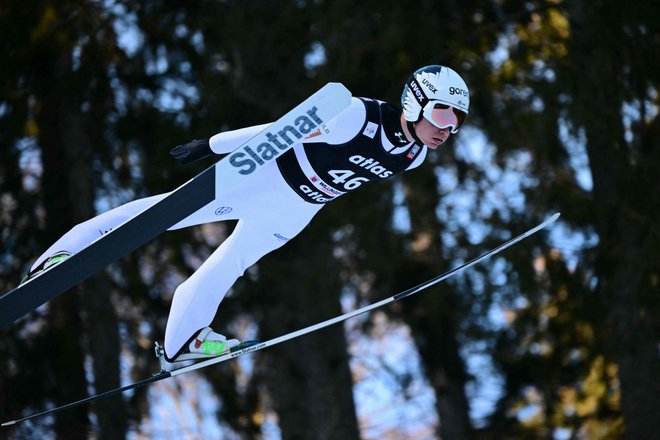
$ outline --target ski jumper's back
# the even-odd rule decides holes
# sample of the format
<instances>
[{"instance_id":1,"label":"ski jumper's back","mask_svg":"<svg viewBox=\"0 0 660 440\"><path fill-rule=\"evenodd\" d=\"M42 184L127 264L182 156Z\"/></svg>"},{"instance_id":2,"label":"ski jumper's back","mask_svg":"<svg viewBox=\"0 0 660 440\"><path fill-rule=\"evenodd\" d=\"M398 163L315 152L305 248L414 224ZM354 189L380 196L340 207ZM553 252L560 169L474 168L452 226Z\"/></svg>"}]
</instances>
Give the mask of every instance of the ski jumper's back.
<instances>
[{"instance_id":1,"label":"ski jumper's back","mask_svg":"<svg viewBox=\"0 0 660 440\"><path fill-rule=\"evenodd\" d=\"M278 168L286 181L299 196L309 203L324 204L370 181L387 178L418 166L426 157L426 147L407 140L401 128L400 111L392 105L372 99L358 98L366 110L365 118L358 132L349 141L339 144L332 144L324 142L306 142L295 146L277 159Z\"/></svg>"}]
</instances>

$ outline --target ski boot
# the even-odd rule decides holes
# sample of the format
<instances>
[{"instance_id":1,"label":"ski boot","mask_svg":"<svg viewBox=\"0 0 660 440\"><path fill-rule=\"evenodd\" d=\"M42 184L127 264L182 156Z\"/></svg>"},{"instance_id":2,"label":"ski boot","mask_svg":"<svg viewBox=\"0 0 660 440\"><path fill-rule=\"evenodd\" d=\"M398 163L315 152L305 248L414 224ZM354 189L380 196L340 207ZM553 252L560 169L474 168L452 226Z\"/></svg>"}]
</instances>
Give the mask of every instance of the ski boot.
<instances>
[{"instance_id":1,"label":"ski boot","mask_svg":"<svg viewBox=\"0 0 660 440\"><path fill-rule=\"evenodd\" d=\"M29 272L21 281L18 285L21 285L43 273L55 266L63 262L72 256L71 252L65 251L59 251L44 260L41 264L34 269Z\"/></svg>"},{"instance_id":2,"label":"ski boot","mask_svg":"<svg viewBox=\"0 0 660 440\"><path fill-rule=\"evenodd\" d=\"M171 371L173 363L190 360L201 360L220 356L231 352L233 348L241 344L239 340L235 339L228 339L223 335L213 332L210 327L205 327L194 337L172 358L167 356L163 347L156 342L155 346L156 356L160 359L161 367L164 371Z\"/></svg>"}]
</instances>

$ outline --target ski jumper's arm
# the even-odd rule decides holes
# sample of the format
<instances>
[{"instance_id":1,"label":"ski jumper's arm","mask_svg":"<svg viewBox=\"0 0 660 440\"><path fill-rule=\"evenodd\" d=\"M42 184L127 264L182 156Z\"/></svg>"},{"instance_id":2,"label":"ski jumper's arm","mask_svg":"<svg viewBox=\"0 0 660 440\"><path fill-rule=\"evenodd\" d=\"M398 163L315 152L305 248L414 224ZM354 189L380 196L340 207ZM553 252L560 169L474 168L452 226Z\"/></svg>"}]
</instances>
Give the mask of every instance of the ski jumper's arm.
<instances>
[{"instance_id":1,"label":"ski jumper's arm","mask_svg":"<svg viewBox=\"0 0 660 440\"><path fill-rule=\"evenodd\" d=\"M305 143L326 143L330 145L341 145L351 140L357 135L364 124L366 117L366 109L363 103L360 99L353 97L349 106L335 117L328 121L326 126L329 130L325 131L321 129L321 134L310 137L304 140Z\"/></svg>"},{"instance_id":2,"label":"ski jumper's arm","mask_svg":"<svg viewBox=\"0 0 660 440\"><path fill-rule=\"evenodd\" d=\"M323 142L333 145L339 145L347 142L356 136L363 125L366 117L366 109L360 100L356 98L352 98L351 105L337 116L326 123L329 133L322 130L320 134L304 139L304 143L319 143ZM228 154L268 127L271 123L267 123L219 133L213 136L209 140L209 144L213 153L218 154Z\"/></svg>"},{"instance_id":3,"label":"ski jumper's arm","mask_svg":"<svg viewBox=\"0 0 660 440\"><path fill-rule=\"evenodd\" d=\"M243 144L271 125L271 123L267 123L219 133L213 136L209 140L209 145L214 154L226 154L230 153Z\"/></svg>"}]
</instances>

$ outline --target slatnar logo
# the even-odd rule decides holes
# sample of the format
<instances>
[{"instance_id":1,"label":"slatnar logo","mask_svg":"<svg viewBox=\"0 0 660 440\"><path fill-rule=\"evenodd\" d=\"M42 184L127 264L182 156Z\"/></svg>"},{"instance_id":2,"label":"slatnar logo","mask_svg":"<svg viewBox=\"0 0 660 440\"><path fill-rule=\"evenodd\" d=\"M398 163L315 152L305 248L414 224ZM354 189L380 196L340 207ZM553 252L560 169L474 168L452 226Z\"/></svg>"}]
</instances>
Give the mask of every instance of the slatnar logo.
<instances>
[{"instance_id":1,"label":"slatnar logo","mask_svg":"<svg viewBox=\"0 0 660 440\"><path fill-rule=\"evenodd\" d=\"M248 175L252 173L259 167L276 158L283 151L305 136L310 134L317 128L323 125L324 121L317 115L318 108L313 106L303 114L295 118L294 123L295 127L287 125L281 130L274 134L270 132L266 133L267 142L263 142L254 148L247 145L236 152L231 154L229 158L229 163L234 167L239 168L238 172L244 175Z\"/></svg>"}]
</instances>

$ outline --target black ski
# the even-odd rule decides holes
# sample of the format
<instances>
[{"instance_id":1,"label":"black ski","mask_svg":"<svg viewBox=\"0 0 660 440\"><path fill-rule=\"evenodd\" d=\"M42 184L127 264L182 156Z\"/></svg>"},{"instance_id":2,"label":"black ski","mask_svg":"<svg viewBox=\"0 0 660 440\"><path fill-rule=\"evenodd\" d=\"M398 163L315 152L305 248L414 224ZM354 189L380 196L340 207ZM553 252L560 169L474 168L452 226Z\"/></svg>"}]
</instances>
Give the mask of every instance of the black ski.
<instances>
[{"instance_id":1,"label":"black ski","mask_svg":"<svg viewBox=\"0 0 660 440\"><path fill-rule=\"evenodd\" d=\"M234 348L227 354L170 371L162 371L147 379L127 385L123 387L90 396L84 399L21 418L5 422L0 426L9 426L35 418L65 410L140 387L168 378L230 360L248 353L254 352L313 332L356 316L381 307L385 305L410 296L431 287L504 250L535 233L543 229L552 223L559 217L560 213L556 213L538 225L474 259L469 261L458 267L411 288L375 303L299 330L284 335L264 342L249 341L245 342ZM156 352L162 356L157 344Z\"/></svg>"}]
</instances>

